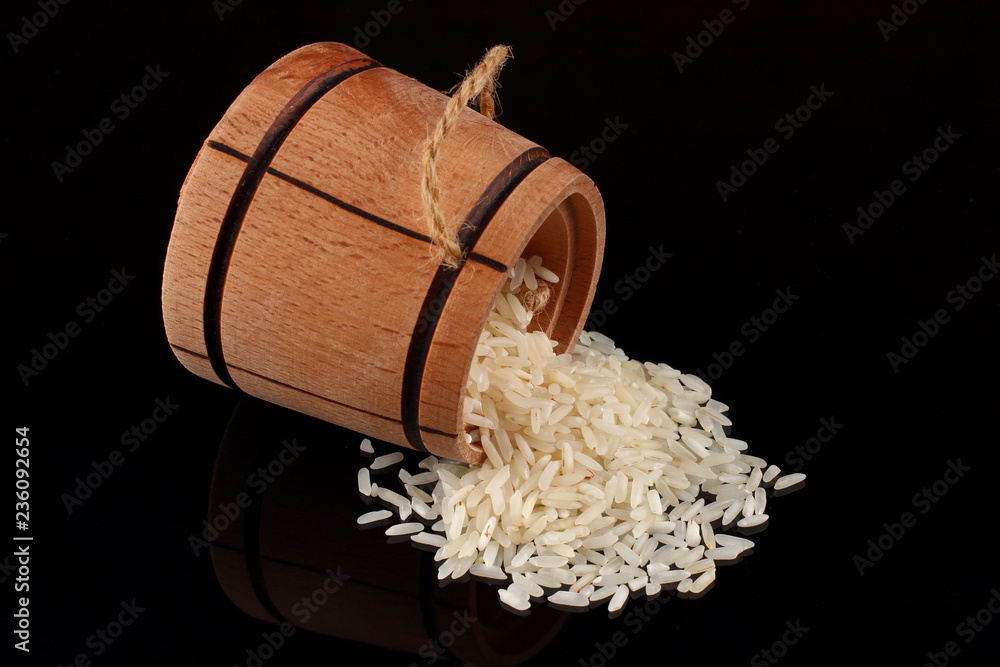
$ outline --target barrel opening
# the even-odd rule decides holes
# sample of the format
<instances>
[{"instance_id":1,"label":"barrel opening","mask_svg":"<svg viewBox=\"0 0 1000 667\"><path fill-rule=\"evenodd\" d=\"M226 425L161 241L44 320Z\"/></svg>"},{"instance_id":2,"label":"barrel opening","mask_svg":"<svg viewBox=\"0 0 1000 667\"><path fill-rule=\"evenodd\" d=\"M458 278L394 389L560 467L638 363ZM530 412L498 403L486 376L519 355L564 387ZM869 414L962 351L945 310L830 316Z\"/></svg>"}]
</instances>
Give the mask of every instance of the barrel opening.
<instances>
[{"instance_id":1,"label":"barrel opening","mask_svg":"<svg viewBox=\"0 0 1000 667\"><path fill-rule=\"evenodd\" d=\"M583 195L574 192L560 202L541 225L529 241L521 256L541 256L545 266L560 276L559 282L550 286L553 291L547 304L535 317L529 329L543 331L559 344L556 349L558 354L572 349L582 329L586 314L583 310L589 305L586 300L593 275L593 260L583 255L595 247L595 212Z\"/></svg>"}]
</instances>

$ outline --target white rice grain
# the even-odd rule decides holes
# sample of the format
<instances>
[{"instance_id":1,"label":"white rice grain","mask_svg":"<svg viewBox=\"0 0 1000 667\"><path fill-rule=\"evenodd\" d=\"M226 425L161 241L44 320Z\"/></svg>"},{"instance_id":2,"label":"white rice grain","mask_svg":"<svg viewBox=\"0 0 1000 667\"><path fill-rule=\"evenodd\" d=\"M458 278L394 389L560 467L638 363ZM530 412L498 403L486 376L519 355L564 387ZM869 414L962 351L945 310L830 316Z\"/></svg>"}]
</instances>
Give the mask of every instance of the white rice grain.
<instances>
[{"instance_id":1,"label":"white rice grain","mask_svg":"<svg viewBox=\"0 0 1000 667\"><path fill-rule=\"evenodd\" d=\"M737 525L742 528L747 528L757 526L767 521L769 517L765 513L744 518L737 522Z\"/></svg>"},{"instance_id":2,"label":"white rice grain","mask_svg":"<svg viewBox=\"0 0 1000 667\"><path fill-rule=\"evenodd\" d=\"M368 512L358 517L357 522L359 525L363 525L379 521L391 517L393 513L388 510L378 510L374 511Z\"/></svg>"},{"instance_id":3,"label":"white rice grain","mask_svg":"<svg viewBox=\"0 0 1000 667\"><path fill-rule=\"evenodd\" d=\"M384 533L388 536L401 535L407 535L421 532L425 526L421 523L412 522L408 523L402 523L389 526Z\"/></svg>"},{"instance_id":4,"label":"white rice grain","mask_svg":"<svg viewBox=\"0 0 1000 667\"><path fill-rule=\"evenodd\" d=\"M392 452L392 453L380 456L375 458L371 465L371 470L376 470L383 469L398 463L404 459L404 455L400 452Z\"/></svg>"},{"instance_id":5,"label":"white rice grain","mask_svg":"<svg viewBox=\"0 0 1000 667\"><path fill-rule=\"evenodd\" d=\"M358 486L359 492L367 496L371 495L372 486L370 478L370 473L368 468L363 467L358 470Z\"/></svg>"},{"instance_id":6,"label":"white rice grain","mask_svg":"<svg viewBox=\"0 0 1000 667\"><path fill-rule=\"evenodd\" d=\"M793 486L805 480L806 479L806 475L802 473L793 473L779 478L775 481L773 489L779 490Z\"/></svg>"},{"instance_id":7,"label":"white rice grain","mask_svg":"<svg viewBox=\"0 0 1000 667\"><path fill-rule=\"evenodd\" d=\"M513 585L505 589L498 589L498 596L503 603L519 611L527 611L530 607L530 602L527 597L523 597L512 590L517 588Z\"/></svg>"},{"instance_id":8,"label":"white rice grain","mask_svg":"<svg viewBox=\"0 0 1000 667\"><path fill-rule=\"evenodd\" d=\"M624 605L627 599L629 591L628 587L620 584L610 601L608 607L609 612L614 612L620 610Z\"/></svg>"},{"instance_id":9,"label":"white rice grain","mask_svg":"<svg viewBox=\"0 0 1000 667\"><path fill-rule=\"evenodd\" d=\"M566 591L557 591L547 598L550 602L567 606L582 607L588 606L590 600L582 593Z\"/></svg>"},{"instance_id":10,"label":"white rice grain","mask_svg":"<svg viewBox=\"0 0 1000 667\"><path fill-rule=\"evenodd\" d=\"M437 534L425 532L420 532L411 536L412 541L434 547L443 547L447 542L443 536Z\"/></svg>"}]
</instances>

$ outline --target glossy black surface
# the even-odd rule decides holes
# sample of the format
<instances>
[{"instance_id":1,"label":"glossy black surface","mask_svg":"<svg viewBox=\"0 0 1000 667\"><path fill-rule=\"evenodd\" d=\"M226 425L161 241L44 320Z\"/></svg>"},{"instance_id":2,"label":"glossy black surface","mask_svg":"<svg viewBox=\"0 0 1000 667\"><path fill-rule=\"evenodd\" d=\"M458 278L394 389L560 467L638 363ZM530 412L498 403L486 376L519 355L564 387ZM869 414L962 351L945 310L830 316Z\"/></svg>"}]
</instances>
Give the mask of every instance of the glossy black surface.
<instances>
[{"instance_id":1,"label":"glossy black surface","mask_svg":"<svg viewBox=\"0 0 1000 667\"><path fill-rule=\"evenodd\" d=\"M446 89L494 43L510 43L516 58L503 70L500 122L586 170L602 190L608 213L608 243L592 321L634 357L707 373L751 453L810 476L805 489L769 502L770 523L750 557L721 571L713 590L697 601L665 596L647 610L634 600L615 620L600 611L572 615L532 665L909 664L989 665L1000 647L1000 618L988 607L1000 586L996 565L998 292L998 137L996 7L988 3L896 3L917 10L894 31L892 3L787 2L607 3L403 3L361 48L368 55L437 89ZM216 463L240 395L185 372L168 349L159 312L160 278L180 184L206 135L241 89L273 60L302 45L325 40L352 42L366 24L386 16L388 2L348 3L245 1L218 16L223 3L49 2L59 10L26 39L10 40L39 9L38 2L8 2L4 12L4 214L0 220L0 272L6 295L3 320L5 471L0 585L6 664L113 665L242 665L278 627L246 615L225 595L206 548L196 554L190 537L202 535ZM276 534L297 558L318 545L333 544L325 568L346 567L361 543L399 573L422 556L407 544L386 545L377 531L351 533L348 519L366 509L350 480L360 461L358 434L262 409L249 434L306 442L310 484L327 476L332 485L312 497L283 476L261 495L325 499L301 502ZM295 631L263 665L429 664L430 658L383 647L406 628L402 610L356 605L326 611L382 620L386 642L359 643L346 632ZM14 591L14 428L31 427L30 592ZM12 649L16 597L30 597L31 657ZM724 201L716 183L755 155L762 164ZM88 135L102 140L69 172L52 164ZM689 63L671 56L720 24L722 32ZM51 342L45 366L24 380L19 368ZM892 204L865 229L854 230L861 206L874 212L892 197ZM121 615L131 623L110 643L96 635ZM939 152L925 171L911 160L937 141ZM812 100L799 128L783 117ZM146 80L143 101L121 99Z\"/></svg>"}]
</instances>

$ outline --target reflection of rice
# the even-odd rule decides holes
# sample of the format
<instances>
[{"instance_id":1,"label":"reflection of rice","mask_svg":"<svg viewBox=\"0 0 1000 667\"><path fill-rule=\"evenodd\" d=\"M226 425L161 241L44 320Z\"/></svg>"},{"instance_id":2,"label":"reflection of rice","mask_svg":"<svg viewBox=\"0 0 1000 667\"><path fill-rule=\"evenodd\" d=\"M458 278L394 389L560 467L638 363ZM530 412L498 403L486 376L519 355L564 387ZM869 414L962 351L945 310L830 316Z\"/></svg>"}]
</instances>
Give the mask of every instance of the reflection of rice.
<instances>
[{"instance_id":1,"label":"reflection of rice","mask_svg":"<svg viewBox=\"0 0 1000 667\"><path fill-rule=\"evenodd\" d=\"M541 332L527 332L534 310L546 305L548 285L559 279L536 258L518 260L496 300L478 344L468 379L464 410L468 442L480 443L488 459L479 467L428 456L420 465L427 472L399 474L409 498L372 484L366 472L359 473L359 490L394 505L403 521L413 513L432 525L413 522L387 530L387 534L411 534L412 541L438 548L439 579L459 578L468 573L490 579L511 579L499 598L513 609L528 609L530 598L545 596L545 589L561 589L547 597L552 603L580 607L609 598L610 611L622 608L630 590L655 595L673 583L679 592L701 593L716 579L716 561L733 560L753 545L752 540L716 533L712 525L751 528L767 522L765 484L780 490L803 481L801 473L778 478L779 468L745 452L747 443L725 435L727 406L711 398L711 388L697 376L682 374L667 365L632 361L604 335L585 331L571 354L555 355L556 343ZM377 457L371 469L391 466L404 457L398 453Z\"/></svg>"}]
</instances>

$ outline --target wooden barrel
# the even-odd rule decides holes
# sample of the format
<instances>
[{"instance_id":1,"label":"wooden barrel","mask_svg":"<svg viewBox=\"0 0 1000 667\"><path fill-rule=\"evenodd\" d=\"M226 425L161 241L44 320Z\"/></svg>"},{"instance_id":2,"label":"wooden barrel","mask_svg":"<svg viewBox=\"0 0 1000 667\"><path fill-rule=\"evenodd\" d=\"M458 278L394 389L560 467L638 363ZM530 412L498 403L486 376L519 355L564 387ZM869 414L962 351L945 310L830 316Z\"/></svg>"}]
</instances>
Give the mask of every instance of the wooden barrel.
<instances>
[{"instance_id":1,"label":"wooden barrel","mask_svg":"<svg viewBox=\"0 0 1000 667\"><path fill-rule=\"evenodd\" d=\"M426 665L445 657L460 665L519 665L545 648L558 635L569 615L543 605L536 605L528 616L516 615L500 607L496 586L471 579L440 585L432 552L418 550L405 538L385 538L383 526L361 531L355 518L366 509L358 499L355 470L362 464L356 438L346 438L334 427L245 396L236 407L215 462L206 523L214 528L210 551L216 576L224 592L242 612L266 622L288 624L313 632L414 654ZM342 646L332 650L342 664L361 664ZM290 442L299 451L294 459L285 455ZM383 507L378 501L372 501L369 511ZM396 476L389 469L379 479Z\"/></svg>"},{"instance_id":2,"label":"wooden barrel","mask_svg":"<svg viewBox=\"0 0 1000 667\"><path fill-rule=\"evenodd\" d=\"M505 274L519 256L538 254L561 278L537 324L566 349L578 337L593 297L604 247L604 206L594 183L576 168L470 108L464 109L438 160L442 210L448 220L463 220L458 239L466 257L456 271L443 266L430 240L421 197L421 153L449 98L341 44L321 43L298 49L264 71L242 92L207 138L183 184L165 264L162 297L166 337L179 360L191 371L210 380L385 441L476 464L485 458L479 445L465 443L461 399L478 338Z\"/></svg>"}]
</instances>

